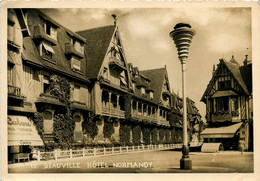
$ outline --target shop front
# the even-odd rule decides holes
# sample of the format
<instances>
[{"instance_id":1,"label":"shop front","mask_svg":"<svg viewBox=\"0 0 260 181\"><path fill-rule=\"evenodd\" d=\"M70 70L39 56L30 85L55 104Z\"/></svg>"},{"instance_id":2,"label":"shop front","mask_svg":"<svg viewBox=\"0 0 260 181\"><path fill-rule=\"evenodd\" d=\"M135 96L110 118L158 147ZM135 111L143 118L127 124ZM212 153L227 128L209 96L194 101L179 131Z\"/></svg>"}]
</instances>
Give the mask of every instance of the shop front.
<instances>
[{"instance_id":1,"label":"shop front","mask_svg":"<svg viewBox=\"0 0 260 181\"><path fill-rule=\"evenodd\" d=\"M243 123L237 123L227 126L216 127L206 128L201 134L201 135L204 139L204 144L211 143L222 143L224 147L224 150L238 150L240 134L240 132L239 130L242 124Z\"/></svg>"},{"instance_id":2,"label":"shop front","mask_svg":"<svg viewBox=\"0 0 260 181\"><path fill-rule=\"evenodd\" d=\"M36 146L42 146L43 142L38 133L35 126L32 121L31 121L25 116L9 115L7 119L8 127L8 163L13 163L17 162L30 160L32 148Z\"/></svg>"}]
</instances>

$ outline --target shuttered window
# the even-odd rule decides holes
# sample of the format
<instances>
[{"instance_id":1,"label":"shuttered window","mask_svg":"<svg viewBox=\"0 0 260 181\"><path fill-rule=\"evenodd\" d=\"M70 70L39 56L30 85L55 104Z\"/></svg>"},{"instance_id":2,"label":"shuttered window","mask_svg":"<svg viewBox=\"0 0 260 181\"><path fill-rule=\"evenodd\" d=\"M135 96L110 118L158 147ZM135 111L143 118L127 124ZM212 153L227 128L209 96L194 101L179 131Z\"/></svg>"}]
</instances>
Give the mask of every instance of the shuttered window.
<instances>
[{"instance_id":1,"label":"shuttered window","mask_svg":"<svg viewBox=\"0 0 260 181\"><path fill-rule=\"evenodd\" d=\"M71 60L71 65L72 69L81 70L81 62L78 58L74 57L72 57Z\"/></svg>"},{"instance_id":2,"label":"shuttered window","mask_svg":"<svg viewBox=\"0 0 260 181\"><path fill-rule=\"evenodd\" d=\"M79 96L80 98L80 87L75 85L74 87L73 96L74 101L79 101L80 100Z\"/></svg>"}]
</instances>

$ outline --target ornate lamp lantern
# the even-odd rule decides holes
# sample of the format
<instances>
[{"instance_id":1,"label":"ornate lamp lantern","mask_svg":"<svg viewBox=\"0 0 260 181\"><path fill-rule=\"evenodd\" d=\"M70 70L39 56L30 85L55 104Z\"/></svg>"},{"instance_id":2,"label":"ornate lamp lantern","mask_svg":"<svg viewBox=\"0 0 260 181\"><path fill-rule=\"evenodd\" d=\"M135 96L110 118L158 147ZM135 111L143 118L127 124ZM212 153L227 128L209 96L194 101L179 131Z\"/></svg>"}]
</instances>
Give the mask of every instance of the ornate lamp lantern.
<instances>
[{"instance_id":1,"label":"ornate lamp lantern","mask_svg":"<svg viewBox=\"0 0 260 181\"><path fill-rule=\"evenodd\" d=\"M185 80L186 62L188 57L190 44L193 36L196 34L189 24L183 23L179 23L175 25L174 30L170 32L170 36L173 40L177 48L178 53L178 57L181 63L182 67L182 86L183 106L183 142L182 153L182 157L180 160L180 169L189 170L193 169L192 168L192 162L189 157L188 134L187 136L187 114L186 93Z\"/></svg>"}]
</instances>

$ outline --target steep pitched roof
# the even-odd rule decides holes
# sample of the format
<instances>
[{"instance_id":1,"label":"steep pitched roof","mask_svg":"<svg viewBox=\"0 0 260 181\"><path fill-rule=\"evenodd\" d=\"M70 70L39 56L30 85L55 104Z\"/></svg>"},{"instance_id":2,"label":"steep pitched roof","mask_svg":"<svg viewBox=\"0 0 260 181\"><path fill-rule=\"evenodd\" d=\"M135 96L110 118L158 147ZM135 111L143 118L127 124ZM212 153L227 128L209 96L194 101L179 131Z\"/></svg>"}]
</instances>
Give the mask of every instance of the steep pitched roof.
<instances>
[{"instance_id":1,"label":"steep pitched roof","mask_svg":"<svg viewBox=\"0 0 260 181\"><path fill-rule=\"evenodd\" d=\"M224 60L223 61L226 65L227 67L233 75L236 80L241 87L242 87L243 91L247 94L249 94L247 87L242 76L241 71L240 73L240 68L239 64L233 63L230 61L228 62Z\"/></svg>"},{"instance_id":2,"label":"steep pitched roof","mask_svg":"<svg viewBox=\"0 0 260 181\"><path fill-rule=\"evenodd\" d=\"M60 72L69 76L71 76L74 78L80 79L88 82L89 81L86 76L86 70L85 66L86 66L84 59L82 59L81 68L82 72L81 74L74 72L71 68L70 63L66 58L59 44L53 47L52 47L55 53L53 54L53 58L52 60L56 63L54 64L44 60L41 58L35 45L31 38L32 37L25 37L23 40L23 45L24 49L22 51L22 55L23 59L29 63L40 66Z\"/></svg>"},{"instance_id":3,"label":"steep pitched roof","mask_svg":"<svg viewBox=\"0 0 260 181\"><path fill-rule=\"evenodd\" d=\"M87 75L89 79L97 78L99 72L104 59L113 35L117 26L113 25L112 26L108 26L87 30L85 30L77 32L78 34L86 39L86 46L87 66Z\"/></svg>"},{"instance_id":4,"label":"steep pitched roof","mask_svg":"<svg viewBox=\"0 0 260 181\"><path fill-rule=\"evenodd\" d=\"M81 71L80 73L74 72L71 68L70 62L65 55L65 44L69 42L70 42L70 40L68 34L67 35L68 30L56 22L39 11L34 9L27 10L28 16L28 29L32 31L33 30L35 26L41 26L42 24L41 18L47 19L49 22L54 24L59 27L57 30L57 41L55 40L53 41L57 42L55 45L51 46L54 52L52 58L53 62L51 62L44 60L40 57L39 51L36 46L36 44L41 43L37 40L33 41L32 37L30 36L23 38L23 44L22 55L23 59L29 63L47 68L49 69L77 79L82 81L89 82L86 75L86 62L84 58L81 58ZM77 35L76 35L72 31L72 34L83 40L85 39Z\"/></svg>"},{"instance_id":5,"label":"steep pitched roof","mask_svg":"<svg viewBox=\"0 0 260 181\"><path fill-rule=\"evenodd\" d=\"M233 76L234 78L241 87L243 91L247 94L250 94L252 91L252 65L242 66L241 67L233 57L232 58L230 61L223 60L225 59L220 59L220 64L222 63L226 66ZM212 78L207 86L207 87L201 99L201 101L205 101L205 94L206 96L208 92L212 85L213 85L214 81L213 76Z\"/></svg>"},{"instance_id":6,"label":"steep pitched roof","mask_svg":"<svg viewBox=\"0 0 260 181\"><path fill-rule=\"evenodd\" d=\"M76 33L70 30L54 20L48 16L39 9L40 10L35 10L39 12L37 13L46 20L58 27L62 27L65 31L66 29L66 32L70 34L71 36L75 37L83 42L86 42L85 39Z\"/></svg>"},{"instance_id":7,"label":"steep pitched roof","mask_svg":"<svg viewBox=\"0 0 260 181\"><path fill-rule=\"evenodd\" d=\"M241 74L246 85L249 92L250 93L252 93L252 64L248 64L250 65L241 66L240 69Z\"/></svg>"},{"instance_id":8,"label":"steep pitched roof","mask_svg":"<svg viewBox=\"0 0 260 181\"><path fill-rule=\"evenodd\" d=\"M151 80L150 84L152 89L154 90L154 98L155 102L159 103L161 98L162 93L162 89L166 72L166 68L160 68L158 69L145 70L139 72Z\"/></svg>"}]
</instances>

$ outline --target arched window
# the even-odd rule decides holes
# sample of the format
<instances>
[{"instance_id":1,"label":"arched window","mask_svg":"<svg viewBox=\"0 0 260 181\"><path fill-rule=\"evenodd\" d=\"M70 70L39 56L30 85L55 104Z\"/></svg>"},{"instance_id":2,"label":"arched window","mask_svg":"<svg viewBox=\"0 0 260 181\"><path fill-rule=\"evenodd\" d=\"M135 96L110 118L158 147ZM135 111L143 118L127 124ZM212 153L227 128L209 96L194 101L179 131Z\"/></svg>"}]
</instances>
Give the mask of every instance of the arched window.
<instances>
[{"instance_id":1,"label":"arched window","mask_svg":"<svg viewBox=\"0 0 260 181\"><path fill-rule=\"evenodd\" d=\"M75 130L73 131L77 132L81 132L82 130L81 121L81 117L79 115L75 115L74 118L75 126Z\"/></svg>"}]
</instances>

